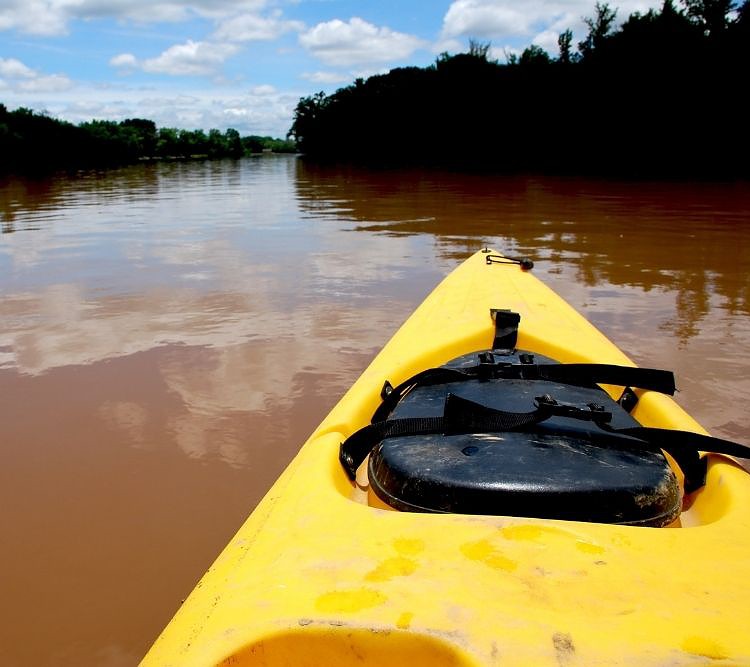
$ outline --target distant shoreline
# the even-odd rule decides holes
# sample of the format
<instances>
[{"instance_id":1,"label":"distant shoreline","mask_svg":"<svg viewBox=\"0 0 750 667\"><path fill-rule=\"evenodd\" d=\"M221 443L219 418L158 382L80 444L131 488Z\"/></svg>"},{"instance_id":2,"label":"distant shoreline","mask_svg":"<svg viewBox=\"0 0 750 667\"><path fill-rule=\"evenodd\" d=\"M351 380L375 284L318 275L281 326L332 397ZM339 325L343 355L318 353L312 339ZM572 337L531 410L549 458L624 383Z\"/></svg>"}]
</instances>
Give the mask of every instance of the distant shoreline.
<instances>
[{"instance_id":1,"label":"distant shoreline","mask_svg":"<svg viewBox=\"0 0 750 667\"><path fill-rule=\"evenodd\" d=\"M296 145L293 141L258 135L242 136L232 128L223 132L213 129L206 133L202 130L180 130L173 128L157 128L152 120L136 118L120 121L94 121L74 125L25 108L9 111L0 103L0 174L42 175L61 170L114 167L142 162L232 158L238 158L270 152L296 153Z\"/></svg>"}]
</instances>

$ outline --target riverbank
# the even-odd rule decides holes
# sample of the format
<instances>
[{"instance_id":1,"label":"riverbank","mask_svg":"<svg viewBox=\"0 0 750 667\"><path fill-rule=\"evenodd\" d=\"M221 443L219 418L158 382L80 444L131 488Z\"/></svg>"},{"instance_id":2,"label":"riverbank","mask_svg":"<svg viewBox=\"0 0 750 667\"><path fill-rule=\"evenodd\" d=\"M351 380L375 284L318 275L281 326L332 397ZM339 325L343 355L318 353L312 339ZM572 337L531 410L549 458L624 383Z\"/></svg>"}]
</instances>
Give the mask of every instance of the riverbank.
<instances>
[{"instance_id":1,"label":"riverbank","mask_svg":"<svg viewBox=\"0 0 750 667\"><path fill-rule=\"evenodd\" d=\"M533 44L519 54L509 54L505 64L492 58L490 44L473 43L467 53L440 55L431 67L401 67L351 84L329 95L322 92L299 100L290 134L297 140L300 151L312 159L398 166L429 164L513 173L534 172L556 174L667 179L750 178L750 126L740 119L750 61L750 0L733 13L728 2L724 11L710 13L708 3L685 2L685 12L667 0L659 11L633 14L615 30L616 10L597 2L595 15L586 21L590 32L575 52L569 29L559 34L557 58Z\"/></svg>"},{"instance_id":2,"label":"riverbank","mask_svg":"<svg viewBox=\"0 0 750 667\"><path fill-rule=\"evenodd\" d=\"M234 158L267 152L293 153L297 150L294 142L267 136L242 136L231 127L224 132L214 129L208 131L167 128L157 128L152 120L136 118L117 121L94 120L76 125L23 108L10 111L0 103L0 173L10 173L44 175L58 170L103 167L115 167L147 160L208 159Z\"/></svg>"}]
</instances>

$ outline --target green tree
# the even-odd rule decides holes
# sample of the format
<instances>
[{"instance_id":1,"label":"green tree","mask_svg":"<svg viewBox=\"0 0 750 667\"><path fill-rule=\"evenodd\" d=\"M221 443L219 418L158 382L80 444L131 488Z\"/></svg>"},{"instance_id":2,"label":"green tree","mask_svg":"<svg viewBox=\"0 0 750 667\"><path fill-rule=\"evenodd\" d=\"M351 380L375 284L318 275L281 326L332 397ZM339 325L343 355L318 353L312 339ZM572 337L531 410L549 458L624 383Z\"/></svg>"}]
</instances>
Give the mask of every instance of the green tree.
<instances>
[{"instance_id":1,"label":"green tree","mask_svg":"<svg viewBox=\"0 0 750 667\"><path fill-rule=\"evenodd\" d=\"M178 132L177 138L178 142L179 155L186 157L195 156L203 156L208 154L208 138L203 130L187 130L183 129Z\"/></svg>"},{"instance_id":2,"label":"green tree","mask_svg":"<svg viewBox=\"0 0 750 667\"><path fill-rule=\"evenodd\" d=\"M551 62L551 58L545 50L537 45L532 44L523 51L518 62L522 66L541 66L549 64Z\"/></svg>"},{"instance_id":3,"label":"green tree","mask_svg":"<svg viewBox=\"0 0 750 667\"><path fill-rule=\"evenodd\" d=\"M227 148L225 142L225 138L222 132L217 129L210 129L208 135L206 142L206 152L210 158L214 158L223 156L227 154Z\"/></svg>"},{"instance_id":4,"label":"green tree","mask_svg":"<svg viewBox=\"0 0 750 667\"><path fill-rule=\"evenodd\" d=\"M617 9L611 9L608 3L595 2L595 17L584 17L584 21L588 28L588 32L587 36L583 41L579 42L579 49L584 58L589 57L598 49L600 49L606 38L610 35L617 13Z\"/></svg>"},{"instance_id":5,"label":"green tree","mask_svg":"<svg viewBox=\"0 0 750 667\"><path fill-rule=\"evenodd\" d=\"M469 49L468 54L473 57L485 61L490 62L489 55L491 47L491 42L481 42L470 37L469 44Z\"/></svg>"},{"instance_id":6,"label":"green tree","mask_svg":"<svg viewBox=\"0 0 750 667\"><path fill-rule=\"evenodd\" d=\"M225 131L224 138L225 148L228 155L235 157L241 157L245 153L239 132L233 128L229 128Z\"/></svg>"},{"instance_id":7,"label":"green tree","mask_svg":"<svg viewBox=\"0 0 750 667\"><path fill-rule=\"evenodd\" d=\"M310 140L310 134L314 135L323 112L329 103L329 99L323 91L321 91L311 96L302 97L295 108L292 125L287 135L288 138L293 138L301 149L305 151L305 146Z\"/></svg>"},{"instance_id":8,"label":"green tree","mask_svg":"<svg viewBox=\"0 0 750 667\"><path fill-rule=\"evenodd\" d=\"M558 61L562 64L570 64L572 61L572 42L573 34L570 29L566 29L564 32L560 33L557 40L559 51L559 56Z\"/></svg>"},{"instance_id":9,"label":"green tree","mask_svg":"<svg viewBox=\"0 0 750 667\"><path fill-rule=\"evenodd\" d=\"M123 128L131 128L137 138L138 152L138 157L150 157L156 154L157 132L156 124L152 120L139 118L131 118L123 121L119 124Z\"/></svg>"},{"instance_id":10,"label":"green tree","mask_svg":"<svg viewBox=\"0 0 750 667\"><path fill-rule=\"evenodd\" d=\"M174 128L160 128L158 131L156 149L157 155L161 157L175 157L180 155L179 149L178 130Z\"/></svg>"},{"instance_id":11,"label":"green tree","mask_svg":"<svg viewBox=\"0 0 750 667\"><path fill-rule=\"evenodd\" d=\"M697 22L704 30L707 35L715 37L724 32L728 26L730 21L729 16L737 7L736 3L731 0L682 0L689 16Z\"/></svg>"}]
</instances>

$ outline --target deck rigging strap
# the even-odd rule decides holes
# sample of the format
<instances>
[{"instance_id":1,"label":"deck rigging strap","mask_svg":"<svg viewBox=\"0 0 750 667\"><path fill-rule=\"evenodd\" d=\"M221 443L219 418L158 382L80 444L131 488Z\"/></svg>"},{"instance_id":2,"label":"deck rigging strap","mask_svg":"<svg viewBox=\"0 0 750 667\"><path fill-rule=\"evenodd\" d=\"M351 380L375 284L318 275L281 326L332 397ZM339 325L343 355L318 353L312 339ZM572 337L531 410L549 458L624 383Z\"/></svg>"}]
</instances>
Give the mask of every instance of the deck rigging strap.
<instances>
[{"instance_id":1,"label":"deck rigging strap","mask_svg":"<svg viewBox=\"0 0 750 667\"><path fill-rule=\"evenodd\" d=\"M491 309L490 313L495 323L495 333L492 350L511 350L515 349L517 340L518 328L520 320L520 314L506 309Z\"/></svg>"},{"instance_id":2,"label":"deck rigging strap","mask_svg":"<svg viewBox=\"0 0 750 667\"><path fill-rule=\"evenodd\" d=\"M539 423L554 415L595 422L605 433L630 438L634 444L668 452L681 468L685 478L685 489L688 494L704 485L707 467L706 458L700 456L700 451L711 452L750 459L750 447L730 441L686 431L644 427L613 429L607 424L611 415L599 406L591 404L583 408L556 401L549 395L537 397L535 410L525 413L506 412L487 407L449 393L446 399L443 417L418 417L379 421L363 427L341 444L339 459L350 479L354 479L358 468L376 444L387 438L436 434L451 435L473 433L492 433L521 430Z\"/></svg>"},{"instance_id":3,"label":"deck rigging strap","mask_svg":"<svg viewBox=\"0 0 750 667\"><path fill-rule=\"evenodd\" d=\"M450 393L446 397L443 417L417 417L378 421L364 427L353 434L340 445L339 459L350 479L356 478L356 471L375 445L386 438L436 434L451 434L481 432L500 432L516 430L541 422L552 415L552 411L543 405L528 413L514 413L491 409Z\"/></svg>"},{"instance_id":4,"label":"deck rigging strap","mask_svg":"<svg viewBox=\"0 0 750 667\"><path fill-rule=\"evenodd\" d=\"M614 430L605 425L599 424L605 431L634 438L660 448L669 453L676 461L685 475L685 489L688 493L698 489L705 484L705 479L707 464L705 457L700 457L699 452L708 452L742 458L750 458L750 446L716 437L686 431L648 427L636 427Z\"/></svg>"},{"instance_id":5,"label":"deck rigging strap","mask_svg":"<svg viewBox=\"0 0 750 667\"><path fill-rule=\"evenodd\" d=\"M474 380L507 379L544 380L582 386L590 386L594 384L606 384L627 387L635 387L671 395L675 394L675 381L672 371L605 364L517 364L495 363L491 353L482 353L479 358L485 360L474 366L459 369L442 367L429 369L415 375L394 388L387 383L388 391L383 393L383 401L374 413L372 421L377 422L386 419L406 393L416 387Z\"/></svg>"}]
</instances>

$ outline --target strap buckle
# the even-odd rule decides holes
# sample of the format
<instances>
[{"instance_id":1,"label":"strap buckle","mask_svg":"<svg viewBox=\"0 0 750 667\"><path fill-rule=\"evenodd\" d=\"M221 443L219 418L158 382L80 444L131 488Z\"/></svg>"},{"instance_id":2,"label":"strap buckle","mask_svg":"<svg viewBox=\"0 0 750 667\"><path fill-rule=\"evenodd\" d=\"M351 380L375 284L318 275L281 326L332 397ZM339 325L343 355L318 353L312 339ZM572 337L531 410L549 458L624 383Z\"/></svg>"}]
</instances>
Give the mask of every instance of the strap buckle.
<instances>
[{"instance_id":1,"label":"strap buckle","mask_svg":"<svg viewBox=\"0 0 750 667\"><path fill-rule=\"evenodd\" d=\"M571 418L586 421L592 421L598 425L607 424L611 421L612 417L611 412L605 410L603 406L592 402L583 407L574 404L556 400L549 393L541 396L535 397L535 405L538 410L549 413L551 415Z\"/></svg>"}]
</instances>

